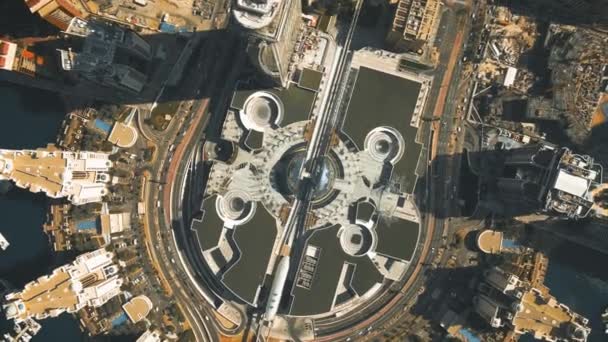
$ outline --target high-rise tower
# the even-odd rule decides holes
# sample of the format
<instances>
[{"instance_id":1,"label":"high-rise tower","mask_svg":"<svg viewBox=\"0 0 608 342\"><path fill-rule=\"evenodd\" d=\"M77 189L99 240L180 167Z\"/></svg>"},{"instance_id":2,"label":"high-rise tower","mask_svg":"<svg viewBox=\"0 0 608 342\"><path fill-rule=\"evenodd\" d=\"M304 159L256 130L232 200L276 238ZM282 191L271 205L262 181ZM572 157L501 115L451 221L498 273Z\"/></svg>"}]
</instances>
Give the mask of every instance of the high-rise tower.
<instances>
[{"instance_id":1,"label":"high-rise tower","mask_svg":"<svg viewBox=\"0 0 608 342\"><path fill-rule=\"evenodd\" d=\"M285 86L291 73L291 61L295 51L297 42L303 23L301 16L302 12L300 0L236 0L233 14L240 26L247 30L250 39L248 49L253 63L275 83Z\"/></svg>"}]
</instances>

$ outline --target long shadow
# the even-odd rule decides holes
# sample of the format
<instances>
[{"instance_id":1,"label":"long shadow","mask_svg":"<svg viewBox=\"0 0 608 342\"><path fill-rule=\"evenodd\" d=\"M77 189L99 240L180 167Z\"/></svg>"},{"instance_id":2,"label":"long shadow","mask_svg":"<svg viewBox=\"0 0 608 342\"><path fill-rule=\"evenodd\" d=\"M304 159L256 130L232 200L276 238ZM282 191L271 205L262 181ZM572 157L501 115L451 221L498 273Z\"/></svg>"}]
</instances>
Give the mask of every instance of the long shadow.
<instances>
[{"instance_id":1,"label":"long shadow","mask_svg":"<svg viewBox=\"0 0 608 342\"><path fill-rule=\"evenodd\" d=\"M593 127L589 135L584 144L585 150L599 162L603 165L608 165L608 142L606 138L608 135L608 121L600 124Z\"/></svg>"},{"instance_id":2,"label":"long shadow","mask_svg":"<svg viewBox=\"0 0 608 342\"><path fill-rule=\"evenodd\" d=\"M130 67L138 73L144 76L144 85L140 92L100 84L88 78L82 77L75 71L66 71L62 69L58 50L80 52L83 41L79 38L61 38L57 37L41 38L28 43L28 49L44 60L44 70L35 77L22 73L4 70L0 70L0 80L52 91L74 98L81 98L87 100L99 100L105 103L122 105L133 104L169 103L173 102L204 99L210 96L213 89L205 86L207 81L213 78L218 71L218 65L225 62L219 52L227 47L233 49L231 56L245 52L243 44L234 43L241 38L234 31L220 31L191 33L187 36L183 34L163 33L141 36L152 47L149 59L142 58L125 49L117 48L112 64L121 64ZM181 73L181 77L175 75Z\"/></svg>"},{"instance_id":3,"label":"long shadow","mask_svg":"<svg viewBox=\"0 0 608 342\"><path fill-rule=\"evenodd\" d=\"M533 16L544 20L562 24L577 25L584 25L607 28L608 22L608 8L604 0L574 1L565 1L539 0L525 1L499 0L494 2L509 8L515 15Z\"/></svg>"},{"instance_id":4,"label":"long shadow","mask_svg":"<svg viewBox=\"0 0 608 342\"><path fill-rule=\"evenodd\" d=\"M0 37L4 35L14 37L20 37L43 36L58 34L58 29L38 16L31 13L28 8L25 1L19 0L5 0L0 2Z\"/></svg>"},{"instance_id":5,"label":"long shadow","mask_svg":"<svg viewBox=\"0 0 608 342\"><path fill-rule=\"evenodd\" d=\"M426 174L418 178L416 200L422 214L432 213L436 218L443 219L465 217L482 218L490 213L498 214L504 217L513 217L540 212L544 207L544 201L556 175L549 155L544 155L550 159L539 162L540 158L535 156L538 152L538 145L510 149L475 151L465 150L461 153L437 156L431 164Z\"/></svg>"},{"instance_id":6,"label":"long shadow","mask_svg":"<svg viewBox=\"0 0 608 342\"><path fill-rule=\"evenodd\" d=\"M419 209L423 215L431 214L440 219L467 217L483 218L489 214L493 214L508 218L540 213L553 217L567 219L566 215L544 210L549 195L558 196L552 190L557 178L559 161L563 153L560 147L551 148L542 148L534 139L527 145L505 137L511 133L495 128L485 127L482 137L479 131L470 127L465 128L462 153L438 155L433 162L424 169L417 182L416 198ZM592 156L596 170L608 160L608 155L605 148L605 135L608 131L608 122L594 127L581 152L568 138L566 145L572 152ZM599 221L591 210L587 216L592 223ZM439 141L439 152L443 151L448 142ZM558 127L549 133L562 137ZM585 202L582 214L593 204ZM480 149L482 145L493 145L494 149ZM593 201L601 201L603 196L596 196ZM596 179L596 183L602 183L605 179ZM579 219L586 216L579 214Z\"/></svg>"},{"instance_id":7,"label":"long shadow","mask_svg":"<svg viewBox=\"0 0 608 342\"><path fill-rule=\"evenodd\" d=\"M448 309L458 313L468 311L473 305L472 300L476 293L476 289L470 286L471 280L482 275L484 268L480 266L470 266L468 267L444 268L427 268L425 275L427 280L425 289L423 293L419 295L415 303L410 310L411 315L419 316L433 322L440 322L443 316ZM484 328L483 323L479 327ZM441 291L434 291L437 289Z\"/></svg>"},{"instance_id":8,"label":"long shadow","mask_svg":"<svg viewBox=\"0 0 608 342\"><path fill-rule=\"evenodd\" d=\"M73 110L97 100L107 104L126 105L149 104L153 103L170 105L177 102L201 100L212 96L214 89L208 86L209 80L216 79L221 86L224 69L221 65L228 64L235 56L246 53L245 36L235 28L202 32L141 34L141 36L150 47L150 53L139 53L135 50L118 46L115 50L111 64L119 64L126 65L144 76L144 85L141 91L112 87L78 75L75 71L62 70L59 49L78 53L82 51L85 39L61 33L36 15L30 13L21 0L0 4L0 17L5 18L0 25L0 38L20 44L36 55L36 62L42 62L36 68L36 77L20 72L0 70L0 80L30 87L45 89L65 95L69 99L78 99L71 104ZM103 45L93 48L101 56L105 51ZM219 52L230 48L230 53L225 57ZM105 69L98 72L100 77L107 73ZM25 22L30 29L22 28L21 22ZM245 71L252 71L254 67L250 66ZM253 78L252 74L244 77Z\"/></svg>"}]
</instances>

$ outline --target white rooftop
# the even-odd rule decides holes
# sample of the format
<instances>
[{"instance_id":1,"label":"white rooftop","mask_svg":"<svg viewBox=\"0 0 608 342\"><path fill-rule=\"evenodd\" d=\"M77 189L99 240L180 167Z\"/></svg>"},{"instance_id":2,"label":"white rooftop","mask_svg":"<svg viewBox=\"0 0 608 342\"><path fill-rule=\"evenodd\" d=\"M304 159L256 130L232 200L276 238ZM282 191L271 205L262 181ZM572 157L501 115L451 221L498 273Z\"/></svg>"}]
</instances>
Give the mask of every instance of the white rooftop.
<instances>
[{"instance_id":1,"label":"white rooftop","mask_svg":"<svg viewBox=\"0 0 608 342\"><path fill-rule=\"evenodd\" d=\"M278 12L281 0L263 0L259 1L243 0L237 0L236 7L233 11L233 14L236 20L244 27L250 29L260 29L270 24Z\"/></svg>"},{"instance_id":2,"label":"white rooftop","mask_svg":"<svg viewBox=\"0 0 608 342\"><path fill-rule=\"evenodd\" d=\"M589 186L589 182L584 178L572 175L563 170L560 170L557 177L555 184L555 189L565 192L578 197L585 197Z\"/></svg>"}]
</instances>

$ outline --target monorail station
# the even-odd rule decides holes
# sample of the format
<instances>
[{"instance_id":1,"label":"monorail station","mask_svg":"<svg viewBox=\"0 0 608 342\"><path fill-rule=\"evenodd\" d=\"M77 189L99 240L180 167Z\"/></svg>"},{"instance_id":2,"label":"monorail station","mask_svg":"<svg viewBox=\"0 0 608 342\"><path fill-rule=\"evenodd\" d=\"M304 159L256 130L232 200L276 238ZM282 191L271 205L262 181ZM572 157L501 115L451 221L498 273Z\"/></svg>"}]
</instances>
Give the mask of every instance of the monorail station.
<instances>
[{"instance_id":1,"label":"monorail station","mask_svg":"<svg viewBox=\"0 0 608 342\"><path fill-rule=\"evenodd\" d=\"M422 145L418 139L418 129L431 79L398 68L398 63L367 50L355 53L347 72L340 122L332 134L327 151L320 161L318 174L312 184L310 206L291 248L290 267L278 314L281 319L301 319L330 317L351 312L395 282L403 281L419 243L420 215L413 196ZM235 91L219 138L204 144L205 158L211 165L200 217L192 221L191 228L196 234L202 256L224 300L262 310L270 294L273 276L284 249L281 239L287 234L291 209L300 200L306 160L313 129L319 116L316 112L322 95L322 73L304 69L297 82L290 82L285 88L251 89L244 83ZM395 63L392 73L387 71L386 63Z\"/></svg>"}]
</instances>

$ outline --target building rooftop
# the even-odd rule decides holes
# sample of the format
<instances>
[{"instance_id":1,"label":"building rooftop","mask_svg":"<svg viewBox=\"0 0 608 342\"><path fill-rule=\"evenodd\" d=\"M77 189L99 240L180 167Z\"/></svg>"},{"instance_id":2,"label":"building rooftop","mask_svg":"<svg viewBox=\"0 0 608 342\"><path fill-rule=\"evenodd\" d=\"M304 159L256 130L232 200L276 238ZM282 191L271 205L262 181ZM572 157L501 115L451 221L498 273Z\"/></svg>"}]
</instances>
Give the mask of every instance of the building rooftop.
<instances>
[{"instance_id":1,"label":"building rooftop","mask_svg":"<svg viewBox=\"0 0 608 342\"><path fill-rule=\"evenodd\" d=\"M429 78L411 73L397 71L396 60L366 50L355 52L350 73L354 88L347 107L346 114L347 118L342 129L353 141L359 148L363 148L369 127L387 126L396 129L404 140L403 158L393 167L393 172L403 178L401 190L411 193L415 186L418 161L422 146L417 140L417 135L420 117L425 105L428 90L431 82ZM351 117L356 119L347 119Z\"/></svg>"},{"instance_id":2,"label":"building rooftop","mask_svg":"<svg viewBox=\"0 0 608 342\"><path fill-rule=\"evenodd\" d=\"M490 184L495 181L497 190L496 196L510 208L518 208L522 211L543 211L572 218L585 218L591 213L598 216L605 216L602 206L594 197L603 186L603 167L594 161L592 156L576 154L568 148L560 148L539 139L509 131L505 129L487 127L483 139L483 149L489 150L501 150L501 160L497 160L491 152L486 155L492 163L487 163L482 175Z\"/></svg>"},{"instance_id":3,"label":"building rooftop","mask_svg":"<svg viewBox=\"0 0 608 342\"><path fill-rule=\"evenodd\" d=\"M124 311L127 315L132 323L136 323L140 321L146 317L153 308L153 304L149 298L145 295L141 295L131 299L126 303L122 306Z\"/></svg>"},{"instance_id":4,"label":"building rooftop","mask_svg":"<svg viewBox=\"0 0 608 342\"><path fill-rule=\"evenodd\" d=\"M81 38L85 41L80 52L69 50L59 50L62 68L67 71L79 72L83 77L102 84L117 87L121 87L136 92L141 92L147 81L147 76L132 65L123 64L118 62L115 56L124 54L148 61L152 56L151 46L143 39L135 33L115 26L95 21L87 21L77 18L73 18L64 33L72 36Z\"/></svg>"},{"instance_id":5,"label":"building rooftop","mask_svg":"<svg viewBox=\"0 0 608 342\"><path fill-rule=\"evenodd\" d=\"M281 8L283 0L263 0L259 1L247 0L237 0L235 8L233 10L233 14L236 20L245 28L255 30L263 28L271 24L273 20Z\"/></svg>"},{"instance_id":6,"label":"building rooftop","mask_svg":"<svg viewBox=\"0 0 608 342\"><path fill-rule=\"evenodd\" d=\"M399 0L397 6L387 40L396 50L417 51L430 41L432 37L441 13L441 1L437 0Z\"/></svg>"},{"instance_id":7,"label":"building rooftop","mask_svg":"<svg viewBox=\"0 0 608 342\"><path fill-rule=\"evenodd\" d=\"M134 146L138 138L138 133L136 129L130 125L127 125L121 122L116 122L113 127L108 137L108 141L122 148L128 148Z\"/></svg>"},{"instance_id":8,"label":"building rooftop","mask_svg":"<svg viewBox=\"0 0 608 342\"><path fill-rule=\"evenodd\" d=\"M122 233L122 232L131 228L131 212L122 212L124 213L101 214L100 217L101 229L101 233L108 244L111 240L111 236Z\"/></svg>"},{"instance_id":9,"label":"building rooftop","mask_svg":"<svg viewBox=\"0 0 608 342\"><path fill-rule=\"evenodd\" d=\"M576 321L579 316L571 311L568 307L559 303L552 296L544 296L537 290L533 289L524 294L519 305L519 309L515 314L512 323L516 332L521 334L526 333L530 333L537 339L551 341L561 340L582 341L586 341L591 328L581 325Z\"/></svg>"},{"instance_id":10,"label":"building rooftop","mask_svg":"<svg viewBox=\"0 0 608 342\"><path fill-rule=\"evenodd\" d=\"M477 239L477 243L478 247L482 252L490 254L495 254L500 253L503 239L503 233L501 232L490 230L482 230L478 235Z\"/></svg>"},{"instance_id":11,"label":"building rooftop","mask_svg":"<svg viewBox=\"0 0 608 342\"><path fill-rule=\"evenodd\" d=\"M354 75L367 75L388 86L379 90L389 104L372 112L381 114L372 115L360 108L363 104L350 104L345 126L331 137L331 145L320 169L318 182L313 185L312 207L304 224L310 235L306 242L298 246L295 276L289 283L291 295L289 306L283 310L289 316L327 315L350 312L392 282L402 280L417 247L420 226L417 208L411 193L417 177L415 171L421 148L416 141L420 113L424 104L430 79L396 71L381 72L384 63L395 66L398 62L375 62L373 53L370 60L356 59ZM238 297L237 302L254 306L270 285L269 278L285 248L280 248L289 212L299 190L303 158L314 126L315 104L324 74L311 69L303 73L298 83L291 83L284 89L236 90L221 131L221 139L206 142L204 149L208 160L213 161L206 189L207 196L203 204L203 218L192 222L204 259L221 285ZM387 165L399 170L399 175L407 177L409 183L398 188L373 186L388 181L383 176ZM356 82L352 101L372 101ZM390 100L407 93L406 102ZM389 116L382 114L389 109L393 111Z\"/></svg>"},{"instance_id":12,"label":"building rooftop","mask_svg":"<svg viewBox=\"0 0 608 342\"><path fill-rule=\"evenodd\" d=\"M14 319L19 322L32 317L39 319L56 316L64 312L75 312L88 305L100 306L119 293L122 279L117 276L117 266L113 264L113 254L102 249L83 254L77 257L73 263L57 268L49 275L43 276L32 282L26 284L23 290L6 295L7 304L3 305L8 319Z\"/></svg>"},{"instance_id":13,"label":"building rooftop","mask_svg":"<svg viewBox=\"0 0 608 342\"><path fill-rule=\"evenodd\" d=\"M238 259L234 262L230 264L228 269L224 274L222 280L235 294L247 302L256 305L259 292L265 280L266 272L270 261L272 250L277 234L276 221L262 206L258 206L253 216L249 222L240 225L233 228L232 238L238 249Z\"/></svg>"},{"instance_id":14,"label":"building rooftop","mask_svg":"<svg viewBox=\"0 0 608 342\"><path fill-rule=\"evenodd\" d=\"M13 66L15 62L17 48L17 44L8 41L0 40L0 69L11 71L13 70Z\"/></svg>"},{"instance_id":15,"label":"building rooftop","mask_svg":"<svg viewBox=\"0 0 608 342\"><path fill-rule=\"evenodd\" d=\"M485 273L487 284L505 295L499 295L490 291L477 297L475 304L476 311L494 327L500 327L507 324L519 335L528 333L533 335L536 339L550 341L586 341L591 329L589 328L587 319L570 310L566 305L560 303L548 293L548 289L541 284L540 289L535 288L528 280L524 281L517 276L496 267ZM530 280L537 282L536 278ZM542 262L542 258L537 260Z\"/></svg>"},{"instance_id":16,"label":"building rooftop","mask_svg":"<svg viewBox=\"0 0 608 342\"><path fill-rule=\"evenodd\" d=\"M113 164L105 153L82 152L77 153L60 151L50 144L47 148L35 150L0 150L0 179L8 179L14 181L17 186L28 189L33 192L44 192L48 196L54 198L66 197L75 204L82 204L92 202L99 202L107 192L106 184L110 181L109 170Z\"/></svg>"},{"instance_id":17,"label":"building rooftop","mask_svg":"<svg viewBox=\"0 0 608 342\"><path fill-rule=\"evenodd\" d=\"M161 336L161 335L158 331L148 330L142 334L136 341L137 342L158 342L162 341Z\"/></svg>"},{"instance_id":18,"label":"building rooftop","mask_svg":"<svg viewBox=\"0 0 608 342\"><path fill-rule=\"evenodd\" d=\"M595 163L593 159L589 156L578 155L566 148L558 150L559 156L553 175L553 179L545 201L545 208L565 215L569 217L586 217L594 207L593 189L600 186L603 180L603 169L601 165ZM594 215L602 215L602 210L595 210Z\"/></svg>"}]
</instances>

